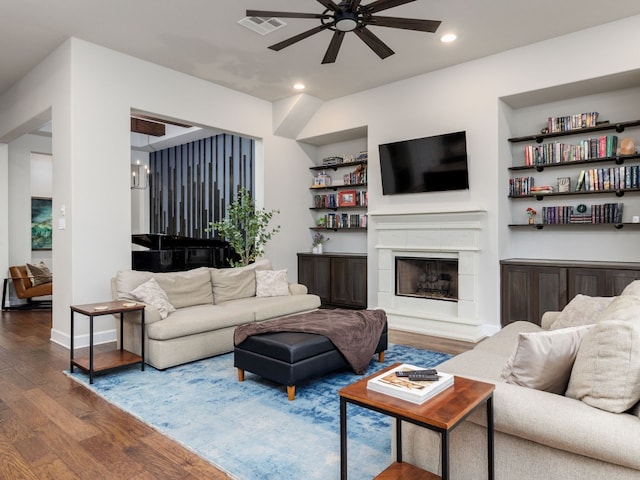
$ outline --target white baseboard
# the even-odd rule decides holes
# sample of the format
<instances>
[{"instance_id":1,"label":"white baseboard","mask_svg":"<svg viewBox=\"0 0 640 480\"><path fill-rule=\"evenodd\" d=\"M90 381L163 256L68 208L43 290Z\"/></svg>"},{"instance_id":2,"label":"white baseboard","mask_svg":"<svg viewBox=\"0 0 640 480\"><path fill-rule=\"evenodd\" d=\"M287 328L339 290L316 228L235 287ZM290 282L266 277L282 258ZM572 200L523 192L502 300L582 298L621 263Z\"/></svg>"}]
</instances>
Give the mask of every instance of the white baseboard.
<instances>
[{"instance_id":1,"label":"white baseboard","mask_svg":"<svg viewBox=\"0 0 640 480\"><path fill-rule=\"evenodd\" d=\"M94 346L108 343L117 341L116 330L114 329L107 330L98 332L94 332ZM68 349L70 348L70 335L55 329L51 329L51 341ZM84 334L82 335L76 335L74 339L74 348L82 348L89 347L89 334Z\"/></svg>"}]
</instances>

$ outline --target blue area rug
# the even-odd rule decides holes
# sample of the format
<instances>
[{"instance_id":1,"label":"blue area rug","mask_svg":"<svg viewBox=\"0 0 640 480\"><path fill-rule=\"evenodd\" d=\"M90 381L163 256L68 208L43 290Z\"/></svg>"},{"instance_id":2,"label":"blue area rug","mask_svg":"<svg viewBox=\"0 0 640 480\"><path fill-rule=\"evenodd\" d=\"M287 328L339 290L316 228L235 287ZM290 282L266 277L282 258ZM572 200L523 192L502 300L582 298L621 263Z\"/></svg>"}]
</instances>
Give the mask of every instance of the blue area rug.
<instances>
[{"instance_id":1,"label":"blue area rug","mask_svg":"<svg viewBox=\"0 0 640 480\"><path fill-rule=\"evenodd\" d=\"M143 373L137 366L94 378L94 385L89 385L88 376L77 371L70 376L114 404L182 444L234 478L243 480L286 479L338 479L340 470L339 411L339 389L362 378L351 371L337 372L297 386L295 401L288 401L285 387L270 382L247 372L243 383L238 381L232 353L161 371L148 366ZM348 463L350 480L372 479L391 463L391 418L348 404ZM397 362L408 363L423 367L434 367L452 356L446 354L397 345L391 345L382 364L372 361L365 375L372 374L384 367Z\"/></svg>"}]
</instances>

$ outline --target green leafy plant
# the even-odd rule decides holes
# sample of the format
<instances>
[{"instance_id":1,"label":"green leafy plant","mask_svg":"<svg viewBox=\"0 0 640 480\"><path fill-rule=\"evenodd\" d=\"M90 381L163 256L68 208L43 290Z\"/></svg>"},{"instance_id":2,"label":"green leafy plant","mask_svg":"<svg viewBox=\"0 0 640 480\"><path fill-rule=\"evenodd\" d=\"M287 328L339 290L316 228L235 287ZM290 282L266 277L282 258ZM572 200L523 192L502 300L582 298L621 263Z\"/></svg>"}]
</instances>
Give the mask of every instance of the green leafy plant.
<instances>
[{"instance_id":1,"label":"green leafy plant","mask_svg":"<svg viewBox=\"0 0 640 480\"><path fill-rule=\"evenodd\" d=\"M312 246L315 247L319 245L321 245L327 242L331 238L325 236L319 232L316 232L313 238L313 241Z\"/></svg>"},{"instance_id":2,"label":"green leafy plant","mask_svg":"<svg viewBox=\"0 0 640 480\"><path fill-rule=\"evenodd\" d=\"M257 210L253 200L245 188L241 187L236 198L228 207L227 215L223 220L216 222L210 222L207 231L215 230L219 236L227 240L233 249L239 256L240 260L229 259L230 264L234 267L246 266L262 255L264 246L273 236L280 231L280 225L269 229L269 224L274 214L281 213L277 210L268 211L264 209Z\"/></svg>"}]
</instances>

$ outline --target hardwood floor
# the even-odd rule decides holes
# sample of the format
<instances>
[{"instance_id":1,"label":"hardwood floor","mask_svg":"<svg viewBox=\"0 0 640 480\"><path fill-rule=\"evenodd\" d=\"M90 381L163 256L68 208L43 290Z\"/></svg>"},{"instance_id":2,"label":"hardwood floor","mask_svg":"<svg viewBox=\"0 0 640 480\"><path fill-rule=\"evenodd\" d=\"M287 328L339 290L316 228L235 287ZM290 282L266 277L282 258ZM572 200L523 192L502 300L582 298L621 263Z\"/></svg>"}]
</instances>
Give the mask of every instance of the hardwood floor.
<instances>
[{"instance_id":1,"label":"hardwood floor","mask_svg":"<svg viewBox=\"0 0 640 480\"><path fill-rule=\"evenodd\" d=\"M67 349L50 342L50 311L14 311L0 313L0 480L61 480L90 479L129 480L176 479L193 480L230 478L204 460L136 419L109 404L62 373L69 365L69 353ZM467 343L390 331L390 341L457 354L473 346Z\"/></svg>"},{"instance_id":2,"label":"hardwood floor","mask_svg":"<svg viewBox=\"0 0 640 480\"><path fill-rule=\"evenodd\" d=\"M64 375L62 371L70 366L68 350L50 342L50 311L14 311L0 313L0 479L13 480L59 480L92 479L126 480L178 479L191 480L210 479L215 480L230 478L198 456L165 437L136 419L111 405Z\"/></svg>"}]
</instances>

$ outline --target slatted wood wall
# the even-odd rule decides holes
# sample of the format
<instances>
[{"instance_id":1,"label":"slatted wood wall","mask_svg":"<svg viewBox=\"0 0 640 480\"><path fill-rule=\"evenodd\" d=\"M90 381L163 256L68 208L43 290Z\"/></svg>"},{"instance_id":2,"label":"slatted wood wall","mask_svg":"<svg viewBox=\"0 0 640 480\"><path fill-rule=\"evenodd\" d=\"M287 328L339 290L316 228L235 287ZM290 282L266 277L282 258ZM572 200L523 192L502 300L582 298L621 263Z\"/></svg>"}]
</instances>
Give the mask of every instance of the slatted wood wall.
<instances>
[{"instance_id":1,"label":"slatted wood wall","mask_svg":"<svg viewBox=\"0 0 640 480\"><path fill-rule=\"evenodd\" d=\"M150 233L160 233L198 238L212 238L212 234L205 231L210 222L224 218L227 206L233 201L240 187L244 186L252 194L254 190L255 153L254 140L228 134L223 134L155 152L150 154Z\"/></svg>"}]
</instances>

